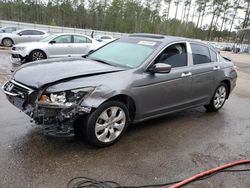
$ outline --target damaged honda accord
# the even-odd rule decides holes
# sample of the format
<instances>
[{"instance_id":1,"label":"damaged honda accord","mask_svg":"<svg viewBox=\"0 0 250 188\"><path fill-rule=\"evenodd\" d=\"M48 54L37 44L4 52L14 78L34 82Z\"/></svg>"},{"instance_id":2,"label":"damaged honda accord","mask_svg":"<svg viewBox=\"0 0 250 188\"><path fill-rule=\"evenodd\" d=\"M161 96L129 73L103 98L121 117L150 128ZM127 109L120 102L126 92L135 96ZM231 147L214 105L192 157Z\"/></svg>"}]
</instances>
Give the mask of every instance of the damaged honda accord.
<instances>
[{"instance_id":1,"label":"damaged honda accord","mask_svg":"<svg viewBox=\"0 0 250 188\"><path fill-rule=\"evenodd\" d=\"M94 146L101 147L108 146L118 141L125 132L129 124L139 122L189 108L203 106L209 111L217 111L222 108L236 84L237 74L233 63L224 59L213 47L200 41L185 38L148 34L131 34L133 35L116 40L81 58L72 58L44 60L24 65L15 71L11 79L2 86L3 91L11 103L28 115L38 124L44 125L45 135L60 137L73 137L80 131L88 143Z\"/></svg>"}]
</instances>

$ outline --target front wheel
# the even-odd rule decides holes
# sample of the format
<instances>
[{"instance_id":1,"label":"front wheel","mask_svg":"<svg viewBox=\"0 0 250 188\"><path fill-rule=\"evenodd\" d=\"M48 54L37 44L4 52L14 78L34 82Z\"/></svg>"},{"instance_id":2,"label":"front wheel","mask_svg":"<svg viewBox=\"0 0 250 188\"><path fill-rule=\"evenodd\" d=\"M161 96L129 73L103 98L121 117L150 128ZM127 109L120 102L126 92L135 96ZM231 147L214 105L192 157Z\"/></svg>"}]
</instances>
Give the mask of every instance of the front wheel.
<instances>
[{"instance_id":1,"label":"front wheel","mask_svg":"<svg viewBox=\"0 0 250 188\"><path fill-rule=\"evenodd\" d=\"M31 52L29 56L29 61L35 61L39 60L46 59L46 55L43 51L39 50L35 50Z\"/></svg>"},{"instance_id":2,"label":"front wheel","mask_svg":"<svg viewBox=\"0 0 250 188\"><path fill-rule=\"evenodd\" d=\"M226 84L225 83L221 83L217 88L209 104L204 106L208 110L206 111L215 112L216 112L220 110L223 106L227 98L228 94L228 88Z\"/></svg>"},{"instance_id":3,"label":"front wheel","mask_svg":"<svg viewBox=\"0 0 250 188\"><path fill-rule=\"evenodd\" d=\"M129 120L129 115L127 107L121 102L117 101L108 101L100 106L99 108L94 111L87 117L83 119L82 124L83 129L83 133L87 142L92 145L98 147L102 147L109 146L113 144L119 140L122 135L123 135L127 128Z\"/></svg>"}]
</instances>

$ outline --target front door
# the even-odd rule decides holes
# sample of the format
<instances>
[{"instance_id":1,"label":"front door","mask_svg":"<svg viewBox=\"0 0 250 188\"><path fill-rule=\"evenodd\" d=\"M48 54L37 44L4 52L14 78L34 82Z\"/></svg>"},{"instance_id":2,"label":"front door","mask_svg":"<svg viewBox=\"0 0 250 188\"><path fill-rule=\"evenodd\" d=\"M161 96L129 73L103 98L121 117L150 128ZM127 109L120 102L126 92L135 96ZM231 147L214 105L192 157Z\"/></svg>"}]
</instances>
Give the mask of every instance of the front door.
<instances>
[{"instance_id":1,"label":"front door","mask_svg":"<svg viewBox=\"0 0 250 188\"><path fill-rule=\"evenodd\" d=\"M187 52L186 43L177 43L167 47L155 60L154 63L164 63L168 64L172 66L170 73L164 73L164 74L145 72L135 85L134 90L135 94L136 92L136 96L141 96L136 100L138 101L137 106L140 116L135 118L142 119L155 116L159 116L162 114L175 111L184 108L188 106L191 100L191 83L192 77L188 63L188 56L189 56Z\"/></svg>"}]
</instances>

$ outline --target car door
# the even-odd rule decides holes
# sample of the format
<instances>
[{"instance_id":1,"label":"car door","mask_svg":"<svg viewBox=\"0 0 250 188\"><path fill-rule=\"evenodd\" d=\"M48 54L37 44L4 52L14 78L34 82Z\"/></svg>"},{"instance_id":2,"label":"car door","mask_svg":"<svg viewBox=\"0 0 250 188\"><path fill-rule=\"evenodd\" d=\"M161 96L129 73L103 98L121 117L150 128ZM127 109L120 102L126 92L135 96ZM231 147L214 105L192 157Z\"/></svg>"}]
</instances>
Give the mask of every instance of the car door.
<instances>
[{"instance_id":1,"label":"car door","mask_svg":"<svg viewBox=\"0 0 250 188\"><path fill-rule=\"evenodd\" d=\"M190 45L192 52L192 57L193 63L191 72L192 74L192 102L194 105L198 104L196 105L207 103L210 99L210 98L214 91L214 72L216 68L216 62L212 62L210 54L210 50L207 45L198 43L190 43Z\"/></svg>"},{"instance_id":2,"label":"car door","mask_svg":"<svg viewBox=\"0 0 250 188\"><path fill-rule=\"evenodd\" d=\"M49 42L48 47L48 53L49 57L70 57L72 54L74 50L73 46L72 48L73 39L72 35L64 34L66 35L61 35L56 37Z\"/></svg>"},{"instance_id":3,"label":"car door","mask_svg":"<svg viewBox=\"0 0 250 188\"><path fill-rule=\"evenodd\" d=\"M18 33L17 34L15 37L15 43L17 43L30 42L31 40L31 35L32 31L30 30L23 30Z\"/></svg>"},{"instance_id":4,"label":"car door","mask_svg":"<svg viewBox=\"0 0 250 188\"><path fill-rule=\"evenodd\" d=\"M187 50L185 41L182 43L176 43L169 46L156 58L150 66L157 63L164 63L168 64L172 66L170 73L164 74L155 73L151 73L148 71L144 72L140 80L134 90L137 96L141 96L137 99L138 103L138 110L140 111L141 117L137 117L140 119L143 119L154 116L158 116L165 113L172 112L176 110L186 108L189 104L191 97L191 74L188 60L190 55Z\"/></svg>"},{"instance_id":5,"label":"car door","mask_svg":"<svg viewBox=\"0 0 250 188\"><path fill-rule=\"evenodd\" d=\"M45 34L44 32L36 30L30 30L30 41L39 41L44 38Z\"/></svg>"},{"instance_id":6,"label":"car door","mask_svg":"<svg viewBox=\"0 0 250 188\"><path fill-rule=\"evenodd\" d=\"M78 35L73 35L74 41L74 43L72 45L74 49L73 51L72 49L72 55L75 56L80 56L88 54L88 53L91 49L91 45L92 41L88 38L84 36Z\"/></svg>"}]
</instances>

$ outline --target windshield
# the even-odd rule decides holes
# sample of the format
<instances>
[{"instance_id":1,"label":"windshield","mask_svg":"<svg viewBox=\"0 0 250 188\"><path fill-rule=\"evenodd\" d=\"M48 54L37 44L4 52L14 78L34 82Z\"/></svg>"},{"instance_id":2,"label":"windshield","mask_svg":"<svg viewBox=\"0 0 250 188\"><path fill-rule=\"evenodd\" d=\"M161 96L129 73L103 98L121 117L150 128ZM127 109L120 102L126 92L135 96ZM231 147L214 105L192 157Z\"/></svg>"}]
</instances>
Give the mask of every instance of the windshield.
<instances>
[{"instance_id":1,"label":"windshield","mask_svg":"<svg viewBox=\"0 0 250 188\"><path fill-rule=\"evenodd\" d=\"M159 42L149 40L145 40L145 39L141 40L133 38L127 39L129 38L125 39L121 39L117 41L111 43L101 48L90 55L88 56L90 59L97 60L109 63L110 64L115 66L119 66L131 68L137 67L143 63L153 52L158 46L161 43Z\"/></svg>"},{"instance_id":2,"label":"windshield","mask_svg":"<svg viewBox=\"0 0 250 188\"><path fill-rule=\"evenodd\" d=\"M55 37L59 35L57 34L52 34L54 35L50 35L39 41L44 42L48 42L55 38Z\"/></svg>"}]
</instances>

